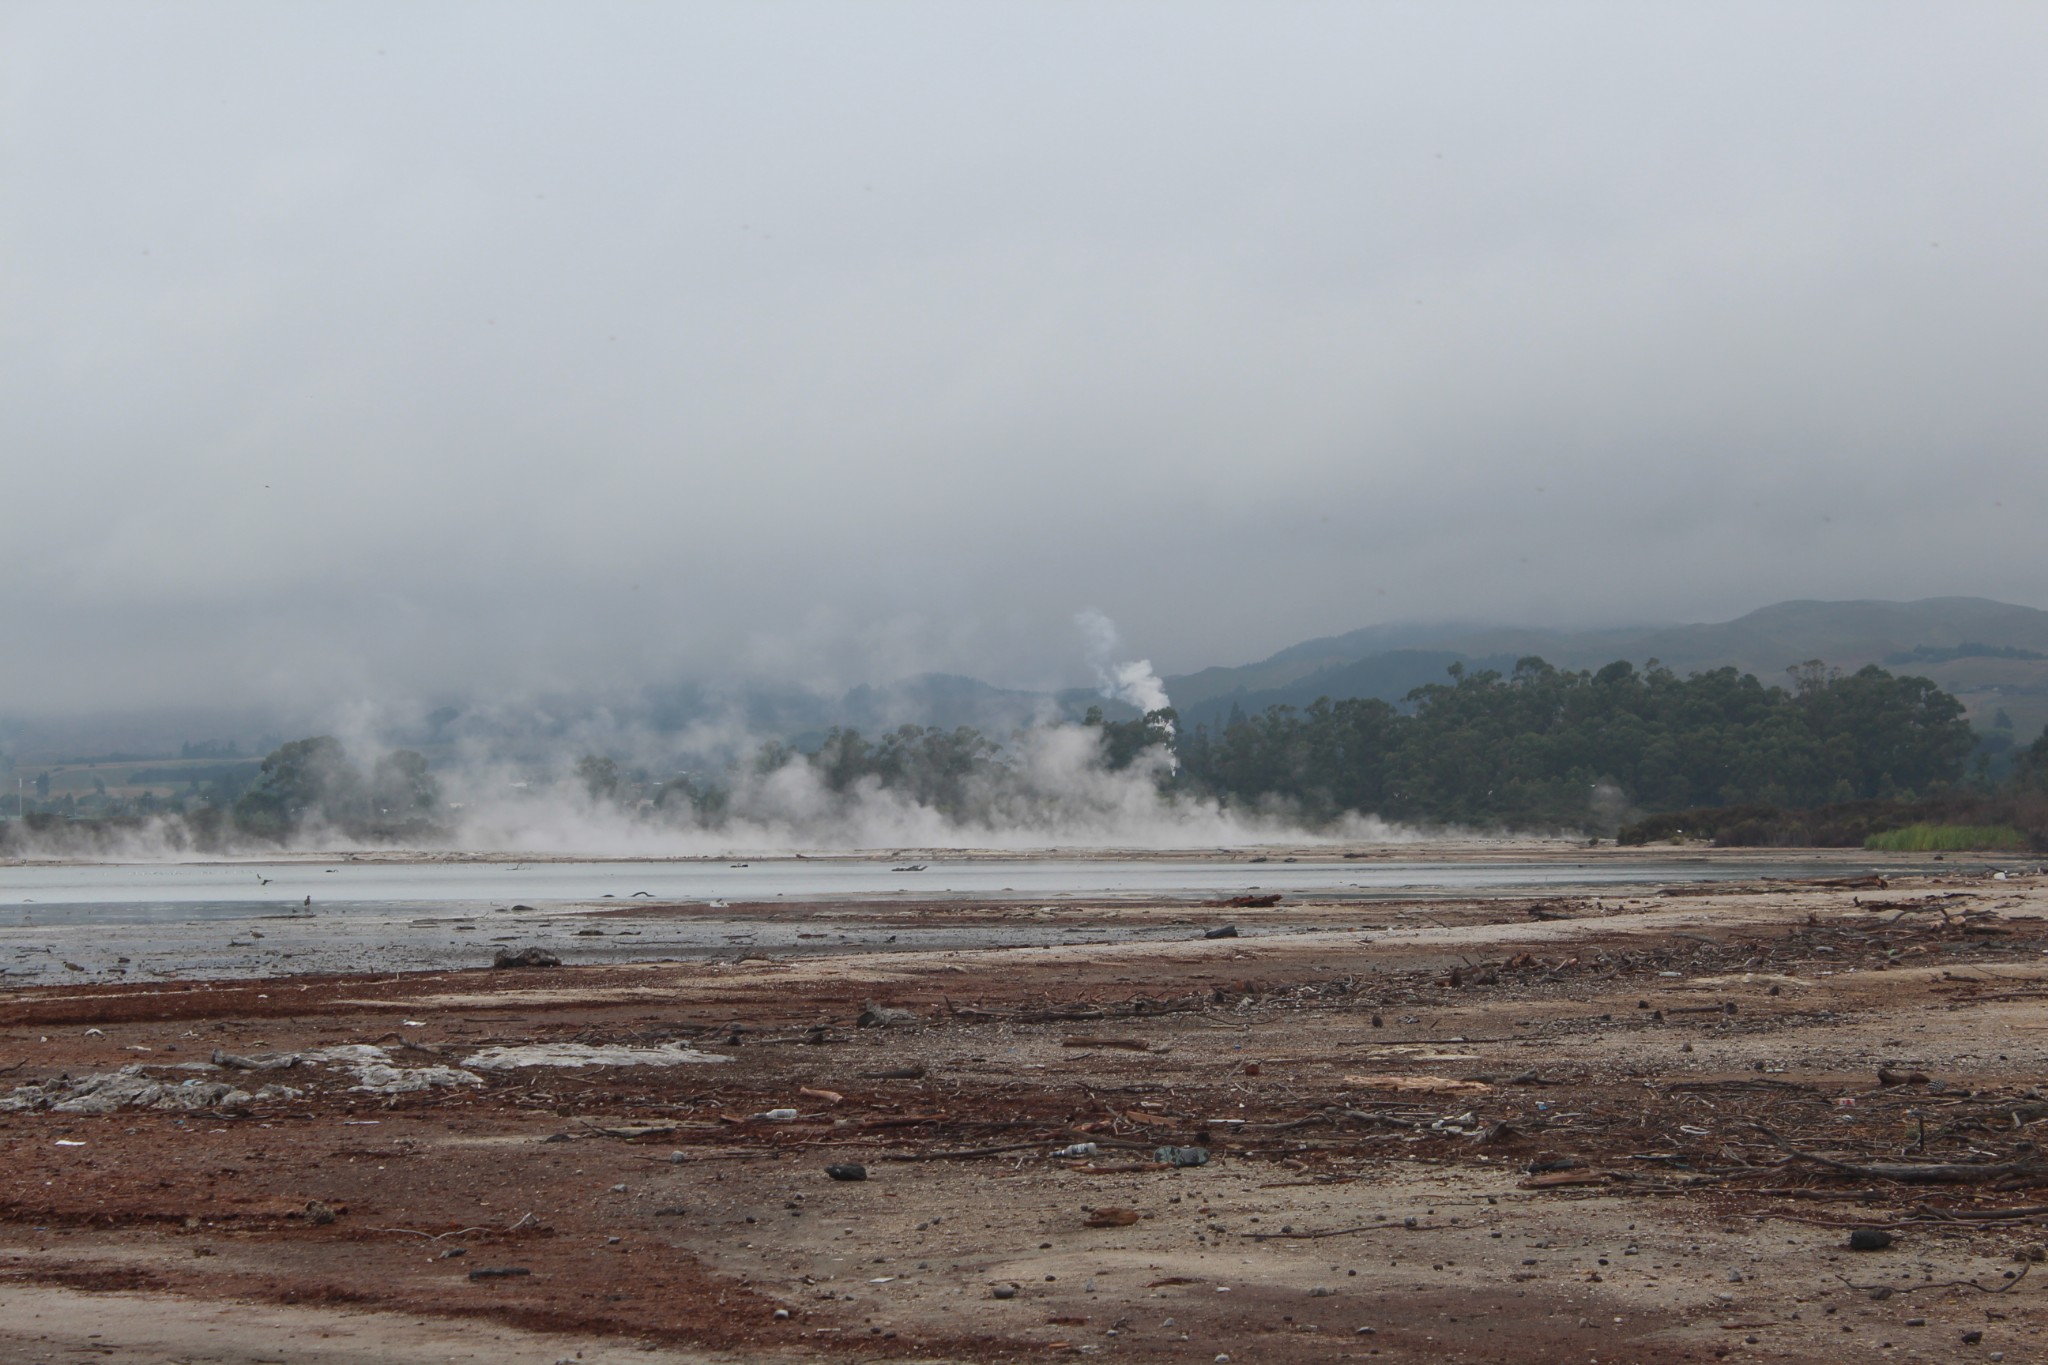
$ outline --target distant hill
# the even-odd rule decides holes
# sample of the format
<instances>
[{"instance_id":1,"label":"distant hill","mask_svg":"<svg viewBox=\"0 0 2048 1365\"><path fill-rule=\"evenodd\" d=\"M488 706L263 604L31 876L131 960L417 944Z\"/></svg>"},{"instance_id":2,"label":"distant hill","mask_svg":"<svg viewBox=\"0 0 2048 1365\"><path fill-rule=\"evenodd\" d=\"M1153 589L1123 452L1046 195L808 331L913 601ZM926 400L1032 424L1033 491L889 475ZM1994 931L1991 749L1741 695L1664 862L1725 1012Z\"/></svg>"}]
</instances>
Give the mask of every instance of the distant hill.
<instances>
[{"instance_id":1,"label":"distant hill","mask_svg":"<svg viewBox=\"0 0 2048 1365\"><path fill-rule=\"evenodd\" d=\"M1586 667L1626 656L1639 662L1652 656L1675 668L1691 671L1732 665L1771 682L1782 678L1784 669L1814 658L1849 669L1926 646L1936 650L1974 644L2040 651L2048 647L2048 612L1977 598L1937 598L1911 602L1859 601L1789 601L1766 607L1729 622L1578 633L1547 631L1494 631L1447 638L1441 646L1470 653L1538 653L1559 666Z\"/></svg>"},{"instance_id":2,"label":"distant hill","mask_svg":"<svg viewBox=\"0 0 2048 1365\"><path fill-rule=\"evenodd\" d=\"M1451 626L1375 627L1295 645L1257 663L1165 679L1167 688L1190 723L1213 723L1236 705L1250 714L1276 703L1303 705L1319 696L1400 698L1411 685L1443 679L1443 665L1507 668L1519 657L1536 655L1561 668L1592 668L1623 658L1640 665L1653 658L1683 674L1731 665L1770 684L1784 684L1788 668L1814 658L1849 671L1870 663L1933 680L1962 699L1980 728L2004 711L2022 740L2048 724L2048 660L2029 656L2048 654L2048 611L1978 598L1951 597L1911 601L1784 601L1727 622L1579 631ZM1408 683L1424 665L1434 665L1433 675Z\"/></svg>"},{"instance_id":3,"label":"distant hill","mask_svg":"<svg viewBox=\"0 0 2048 1365\"><path fill-rule=\"evenodd\" d=\"M1570 631L1446 622L1372 626L1300 642L1253 664L1205 669L1163 680L1186 725L1221 725L1235 708L1253 715L1276 703L1304 707L1319 697L1376 697L1396 703L1417 686L1444 679L1448 664L1508 670L1520 656L1537 655L1562 668L1594 668L1620 658L1642 665L1653 658L1683 674L1730 665L1782 686L1788 667L1815 658L1848 671L1875 662L1895 673L1928 677L1964 701L1974 725L1989 730L2003 714L2017 743L2026 744L2048 724L2048 611L1978 598L1951 597L1913 601L1787 601L1724 622ZM954 674L925 674L839 693L763 682L719 691L685 680L610 693L579 692L502 705L451 696L418 705L418 720L394 726L387 738L446 763L467 746L522 760L542 761L578 745L629 747L614 735L687 737L699 727L742 741L772 735L803 744L839 724L874 734L901 725L972 726L997 739L1046 717L1076 718L1097 704L1113 719L1130 719L1136 711L1084 688L1052 693L1009 689ZM318 722L271 711L165 710L0 720L0 771L110 753L174 757L184 743L233 741L244 755L257 756Z\"/></svg>"},{"instance_id":4,"label":"distant hill","mask_svg":"<svg viewBox=\"0 0 2048 1365\"><path fill-rule=\"evenodd\" d=\"M1376 698L1396 704L1416 687L1446 680L1448 665L1459 662L1474 668L1512 668L1516 656L1504 655L1477 658L1456 651L1400 648L1349 662L1330 664L1276 685L1252 691L1234 692L1182 704L1167 682L1185 727L1206 725L1213 730L1227 723L1234 710L1250 716L1275 705L1308 706L1319 698Z\"/></svg>"}]
</instances>

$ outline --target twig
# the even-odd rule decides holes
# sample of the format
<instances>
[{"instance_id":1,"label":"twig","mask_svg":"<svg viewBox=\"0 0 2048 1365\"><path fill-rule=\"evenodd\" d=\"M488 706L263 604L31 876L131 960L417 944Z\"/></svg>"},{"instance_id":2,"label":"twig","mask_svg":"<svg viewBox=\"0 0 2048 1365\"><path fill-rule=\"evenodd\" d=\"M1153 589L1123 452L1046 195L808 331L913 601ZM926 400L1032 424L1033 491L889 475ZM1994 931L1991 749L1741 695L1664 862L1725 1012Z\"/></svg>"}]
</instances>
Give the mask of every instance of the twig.
<instances>
[{"instance_id":1,"label":"twig","mask_svg":"<svg viewBox=\"0 0 2048 1365\"><path fill-rule=\"evenodd\" d=\"M372 1228L367 1231L379 1233L397 1233L421 1237L431 1241L437 1241L452 1237L459 1237L469 1233L497 1230L487 1225L481 1225L458 1229L440 1234L431 1234L421 1231L403 1228Z\"/></svg>"},{"instance_id":2,"label":"twig","mask_svg":"<svg viewBox=\"0 0 2048 1365\"><path fill-rule=\"evenodd\" d=\"M879 1159L893 1161L916 1161L969 1158L1010 1153L1037 1149L1045 1144L1041 1141L970 1149L956 1149L932 1152L889 1155Z\"/></svg>"},{"instance_id":3,"label":"twig","mask_svg":"<svg viewBox=\"0 0 2048 1365\"><path fill-rule=\"evenodd\" d=\"M1851 1163L1798 1150L1765 1125L1752 1123L1753 1127L1764 1134L1791 1156L1858 1178L1886 1180L1907 1184L1958 1184L1997 1181L2013 1176L2048 1176L2048 1167L2033 1158L2031 1147L2028 1156L2004 1162L1979 1164L1933 1163Z\"/></svg>"},{"instance_id":4,"label":"twig","mask_svg":"<svg viewBox=\"0 0 2048 1365\"><path fill-rule=\"evenodd\" d=\"M1377 1224L1301 1232L1254 1232L1238 1233L1240 1237L1262 1241L1270 1239L1293 1240L1311 1240L1380 1231L1419 1231L1456 1230L1445 1224L1427 1224L1408 1222L1384 1222Z\"/></svg>"},{"instance_id":5,"label":"twig","mask_svg":"<svg viewBox=\"0 0 2048 1365\"><path fill-rule=\"evenodd\" d=\"M1984 1294L2004 1294L2017 1285L2026 1277L2032 1263L2028 1262L2009 1280L1997 1287L1989 1288L1970 1280L1956 1280L1926 1283L1903 1288L1887 1285L1860 1285L1838 1275L1838 1279L1851 1288L1866 1292L1885 1291L1889 1293L1908 1294L1926 1289L1968 1288Z\"/></svg>"}]
</instances>

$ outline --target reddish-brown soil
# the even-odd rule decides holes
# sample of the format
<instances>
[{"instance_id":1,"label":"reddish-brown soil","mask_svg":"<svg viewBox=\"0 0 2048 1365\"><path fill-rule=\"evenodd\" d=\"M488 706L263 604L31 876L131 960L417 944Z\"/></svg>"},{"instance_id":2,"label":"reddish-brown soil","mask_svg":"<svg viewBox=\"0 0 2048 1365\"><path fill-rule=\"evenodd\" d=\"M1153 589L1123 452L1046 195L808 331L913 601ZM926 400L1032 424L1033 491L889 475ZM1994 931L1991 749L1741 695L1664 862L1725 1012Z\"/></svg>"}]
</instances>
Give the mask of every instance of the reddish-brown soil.
<instances>
[{"instance_id":1,"label":"reddish-brown soil","mask_svg":"<svg viewBox=\"0 0 2048 1365\"><path fill-rule=\"evenodd\" d=\"M0 995L0 1088L145 1064L164 1075L303 1092L236 1110L0 1113L0 1295L30 1285L490 1324L748 1356L860 1355L965 1361L1089 1353L1134 1360L2045 1359L2042 1254L2048 1163L2036 1160L2048 1026L2048 878L1953 877L1876 890L1731 886L1705 895L1401 904L1061 907L1077 941L1051 948L206 984L42 988ZM401 1068L458 1065L480 1047L541 1042L690 1045L732 1059L722 1064L480 1072L483 1083L385 1097L339 1067L171 1073L217 1052L254 1057L375 1043ZM1175 942L1090 944L1086 930L1113 921L1188 922ZM1159 1145L1207 1147L1209 1164L1183 1170L1152 1159ZM1891 1248L1851 1252L1854 1227L1886 1228ZM824 1168L860 1163L870 1178L834 1182ZM1243 936L1206 940L1201 930L1234 919ZM909 1016L856 1022L870 1001ZM1054 1148L1092 1141L1093 1156L1053 1157ZM908 923L957 912L897 907Z\"/></svg>"}]
</instances>

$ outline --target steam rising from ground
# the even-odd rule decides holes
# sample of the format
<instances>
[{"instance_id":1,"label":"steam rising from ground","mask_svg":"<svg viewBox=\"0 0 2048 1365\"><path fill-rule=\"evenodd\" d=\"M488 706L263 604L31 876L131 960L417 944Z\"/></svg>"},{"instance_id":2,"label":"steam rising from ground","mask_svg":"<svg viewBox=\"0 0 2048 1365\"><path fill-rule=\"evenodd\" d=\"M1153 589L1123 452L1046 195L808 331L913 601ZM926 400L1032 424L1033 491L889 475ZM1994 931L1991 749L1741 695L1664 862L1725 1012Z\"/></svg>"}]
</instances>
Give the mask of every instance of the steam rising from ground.
<instances>
[{"instance_id":1,"label":"steam rising from ground","mask_svg":"<svg viewBox=\"0 0 2048 1365\"><path fill-rule=\"evenodd\" d=\"M319 774L308 768L296 787L271 777L232 807L101 831L50 830L7 852L65 856L165 857L276 852L281 837L291 849L398 847L456 852L652 856L768 855L777 852L925 849L1202 849L1259 844L1404 842L1422 836L1357 813L1311 827L1284 803L1246 807L1190 792L1179 780L1170 722L1061 723L1046 715L999 743L975 730L907 727L872 736L834 729L811 753L760 735L741 719L699 719L680 731L660 731L598 708L566 724L536 706L530 716L478 707L453 726L421 728L431 719L358 705L330 715ZM1097 610L1075 616L1103 694L1151 716L1170 704L1150 661L1127 659L1115 623ZM417 754L393 756L410 735L431 735L432 768ZM268 829L244 811L269 802ZM375 775L402 771L412 780L380 786ZM281 826L277 812L288 806L297 814ZM305 795L342 791L348 800Z\"/></svg>"},{"instance_id":2,"label":"steam rising from ground","mask_svg":"<svg viewBox=\"0 0 2048 1365\"><path fill-rule=\"evenodd\" d=\"M1168 750L1155 748L1121 771L1104 767L1099 730L1067 724L1025 731L1009 748L1003 769L970 783L960 810L947 811L867 777L846 791L834 791L818 769L799 755L764 772L737 772L724 809L714 818L665 806L625 811L563 783L540 793L509 794L503 784L452 784L449 795L462 803L455 843L473 851L596 853L669 856L878 849L1194 849L1277 843L1390 843L1421 837L1372 817L1349 816L1330 826L1309 830L1285 808L1231 810L1210 799L1163 794L1159 785L1173 765Z\"/></svg>"},{"instance_id":3,"label":"steam rising from ground","mask_svg":"<svg viewBox=\"0 0 2048 1365\"><path fill-rule=\"evenodd\" d=\"M814 758L786 747L753 748L736 732L692 731L693 742L722 744L730 756L719 766L700 756L692 772L680 772L673 750L628 755L618 771L640 776L614 792L594 791L578 770L577 752L592 734L543 758L505 759L476 745L460 762L435 770L442 800L432 829L381 837L313 816L284 845L305 852L398 847L447 852L663 857L918 849L1194 850L1252 845L1373 844L1411 842L1424 836L1371 816L1351 815L1311 828L1283 803L1249 809L1171 790L1174 756L1164 745L1147 749L1125 768L1108 766L1100 727L1059 723L1019 731L1000 752L935 801L867 775L839 789ZM162 816L85 842L80 831L56 830L5 850L10 856L154 859L275 854L279 845L228 830L209 841L194 822ZM343 743L366 769L385 747L366 739L367 728ZM606 748L622 754L625 736L614 732Z\"/></svg>"},{"instance_id":4,"label":"steam rising from ground","mask_svg":"<svg viewBox=\"0 0 2048 1365\"><path fill-rule=\"evenodd\" d=\"M1163 682L1148 660L1116 661L1123 648L1120 633L1112 620L1098 610L1088 609L1076 614L1075 622L1087 642L1089 658L1096 671L1100 688L1105 697L1126 702L1145 714L1169 708L1170 704Z\"/></svg>"}]
</instances>

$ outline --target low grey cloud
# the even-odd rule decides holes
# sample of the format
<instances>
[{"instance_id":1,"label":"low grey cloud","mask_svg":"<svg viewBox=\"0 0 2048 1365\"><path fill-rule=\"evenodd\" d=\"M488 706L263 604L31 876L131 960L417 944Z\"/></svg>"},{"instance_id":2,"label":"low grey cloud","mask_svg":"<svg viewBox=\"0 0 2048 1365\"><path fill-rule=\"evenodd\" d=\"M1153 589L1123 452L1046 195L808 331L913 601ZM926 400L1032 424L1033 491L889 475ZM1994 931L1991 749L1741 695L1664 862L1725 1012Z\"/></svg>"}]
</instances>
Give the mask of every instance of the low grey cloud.
<instances>
[{"instance_id":1,"label":"low grey cloud","mask_svg":"<svg viewBox=\"0 0 2048 1365\"><path fill-rule=\"evenodd\" d=\"M1097 608L1164 672L1252 658L1301 638L1379 621L1446 618L1575 624L1727 616L1782 597L1977 595L2048 604L2046 416L2031 371L2048 346L2045 18L2039 7L1507 5L108 5L67 2L0 12L0 632L0 710L531 689L692 675L853 682L940 667L1033 687L1093 678L1075 613Z\"/></svg>"}]
</instances>

